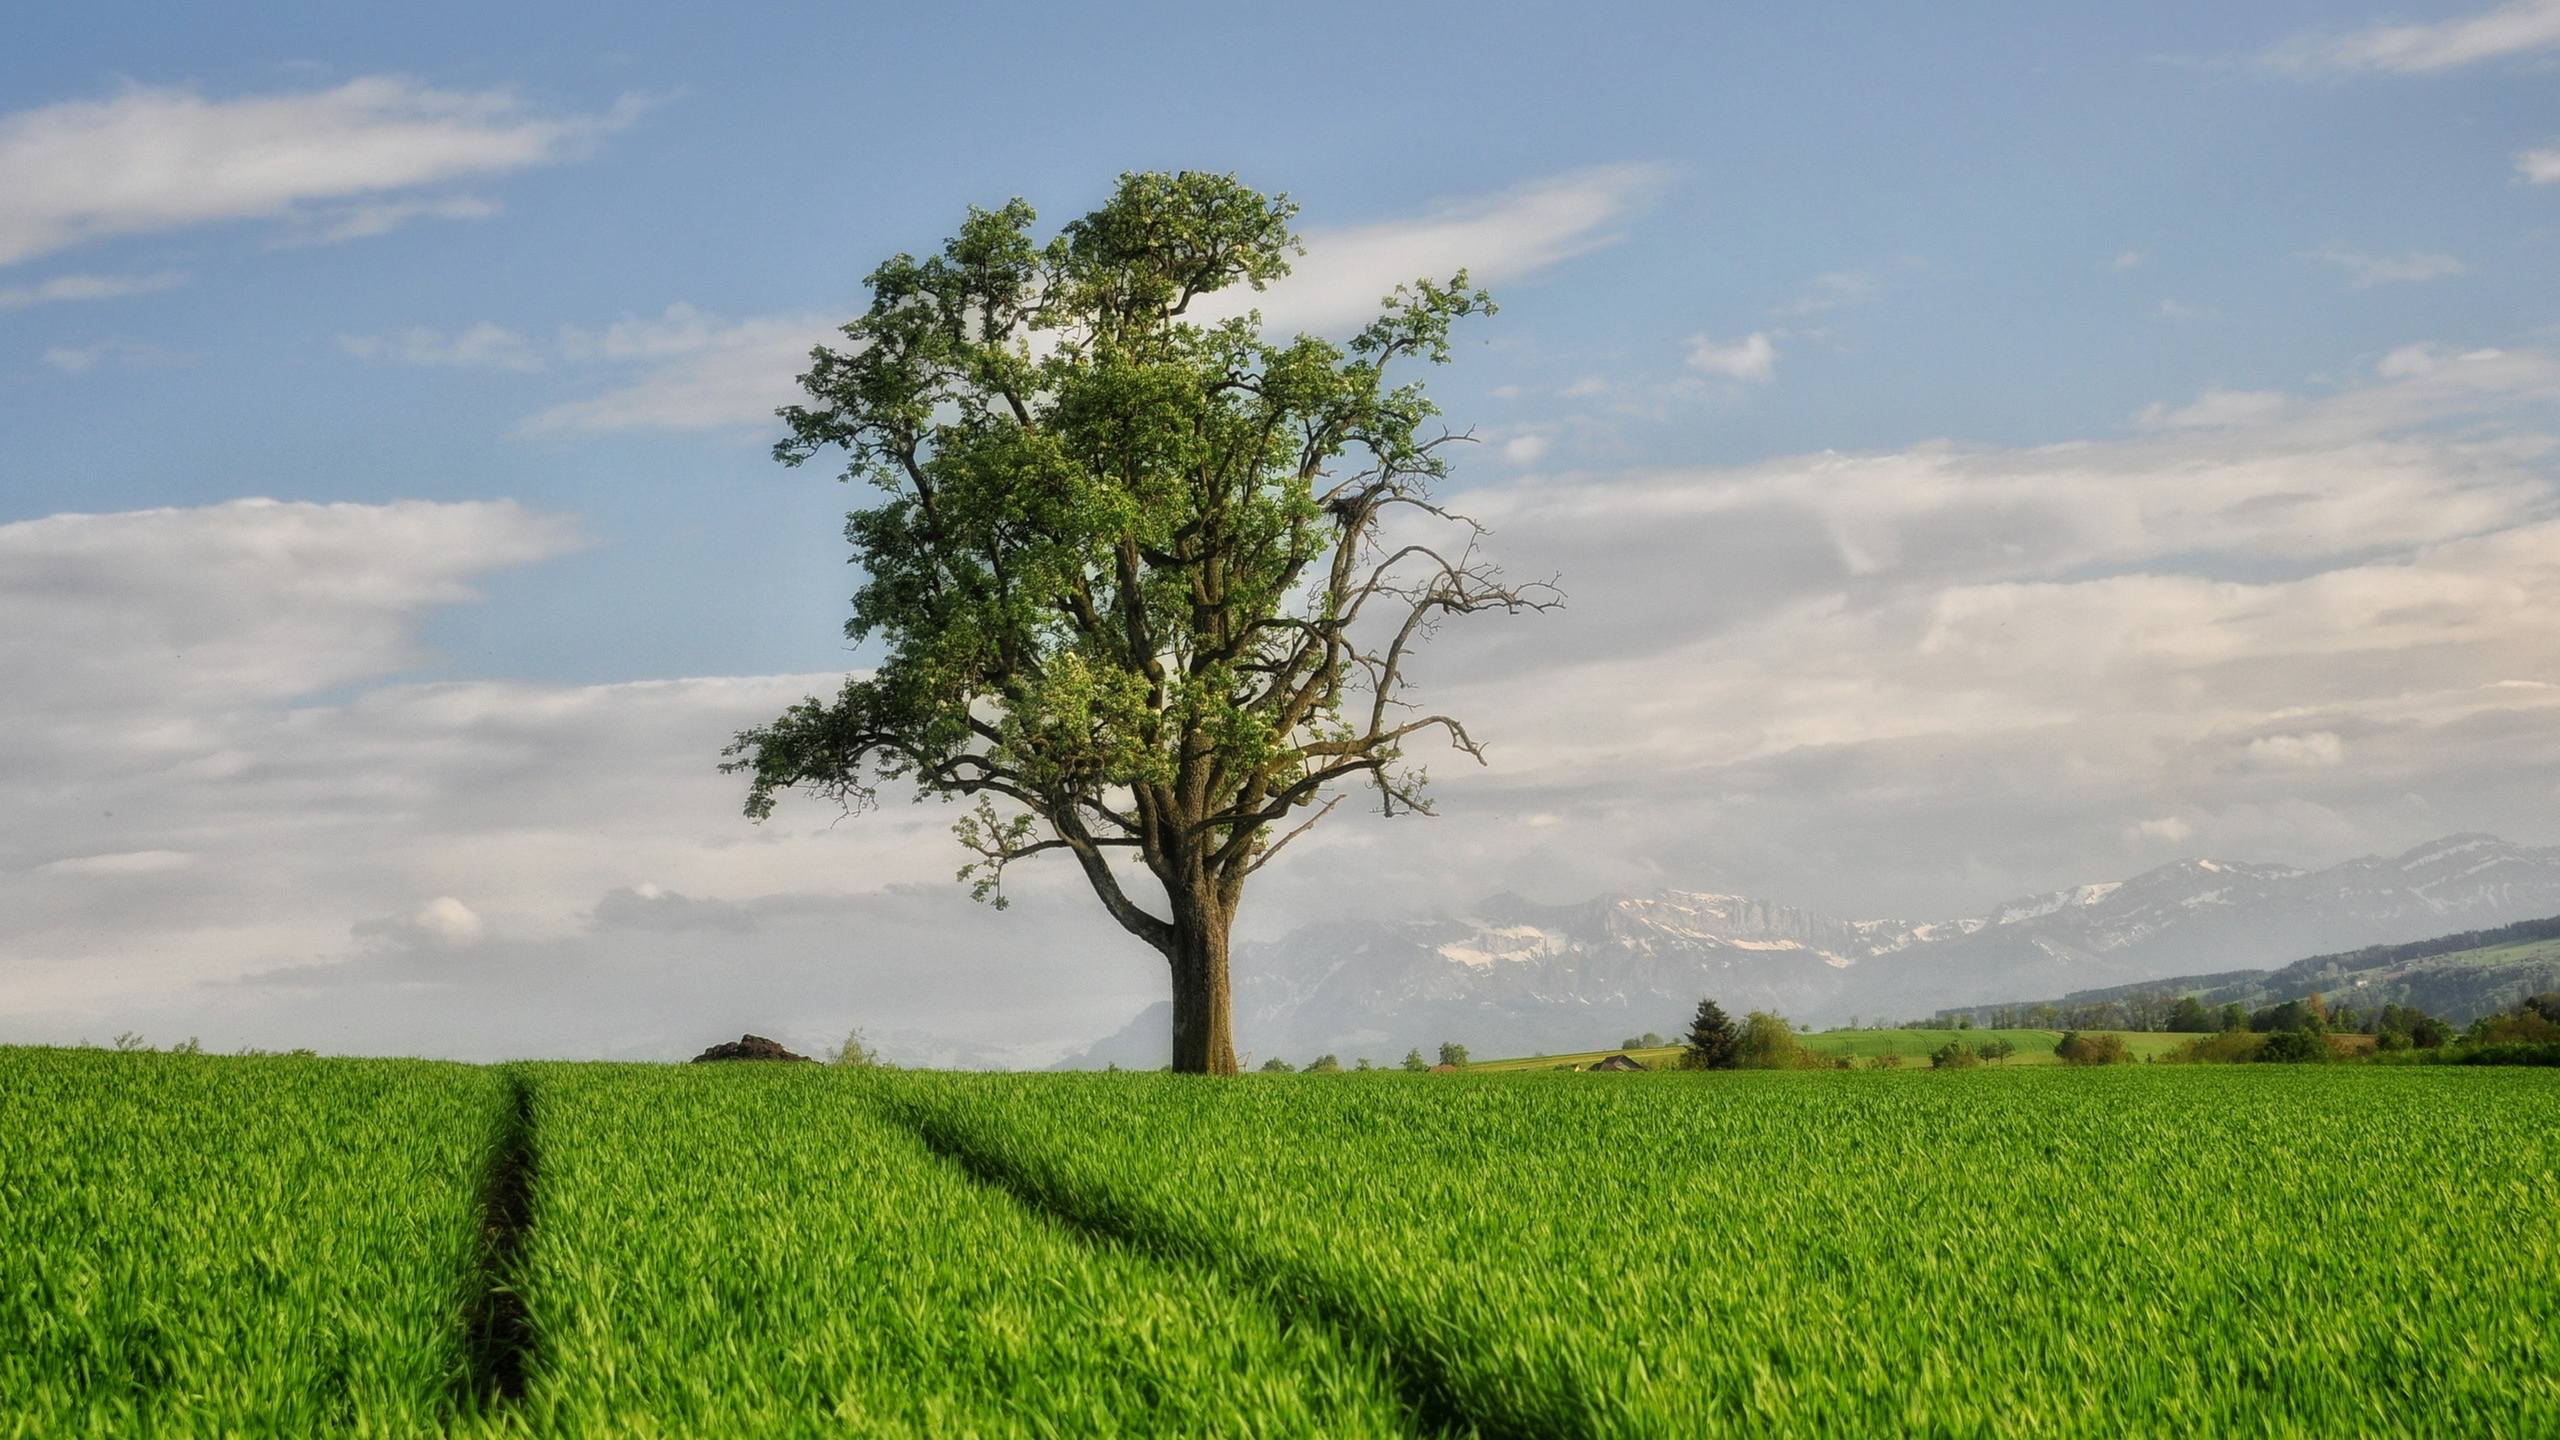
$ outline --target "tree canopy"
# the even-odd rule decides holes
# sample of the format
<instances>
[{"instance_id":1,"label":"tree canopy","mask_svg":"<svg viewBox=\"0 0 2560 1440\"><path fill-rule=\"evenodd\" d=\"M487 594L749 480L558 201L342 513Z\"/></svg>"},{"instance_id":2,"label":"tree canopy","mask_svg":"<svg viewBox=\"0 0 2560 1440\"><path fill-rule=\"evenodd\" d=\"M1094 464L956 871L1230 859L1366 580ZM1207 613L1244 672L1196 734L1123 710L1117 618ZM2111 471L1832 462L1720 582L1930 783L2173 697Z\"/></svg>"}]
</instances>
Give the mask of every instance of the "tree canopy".
<instances>
[{"instance_id":1,"label":"tree canopy","mask_svg":"<svg viewBox=\"0 0 2560 1440\"><path fill-rule=\"evenodd\" d=\"M1481 761L1483 750L1457 717L1407 707L1408 665L1417 647L1450 615L1552 606L1551 587L1508 583L1479 550L1481 531L1433 498L1454 435L1405 368L1448 360L1452 324L1493 309L1463 273L1399 286L1349 341L1266 336L1256 313L1202 319L1205 299L1261 289L1288 273L1294 206L1220 175L1124 175L1108 204L1037 243L1025 203L975 211L935 256L896 255L870 273L871 305L813 358L776 457L791 466L840 451L844 477L879 493L844 529L863 574L845 634L880 651L875 667L735 738L727 765L750 776L746 810L760 819L793 787L864 809L889 785L975 803L956 831L972 858L961 876L999 905L1007 864L1052 849L1070 854L1112 917L1172 964L1176 1069L1230 1073L1227 936L1246 878L1338 801L1337 782L1366 780L1387 814L1431 808L1406 744L1429 732Z\"/></svg>"}]
</instances>

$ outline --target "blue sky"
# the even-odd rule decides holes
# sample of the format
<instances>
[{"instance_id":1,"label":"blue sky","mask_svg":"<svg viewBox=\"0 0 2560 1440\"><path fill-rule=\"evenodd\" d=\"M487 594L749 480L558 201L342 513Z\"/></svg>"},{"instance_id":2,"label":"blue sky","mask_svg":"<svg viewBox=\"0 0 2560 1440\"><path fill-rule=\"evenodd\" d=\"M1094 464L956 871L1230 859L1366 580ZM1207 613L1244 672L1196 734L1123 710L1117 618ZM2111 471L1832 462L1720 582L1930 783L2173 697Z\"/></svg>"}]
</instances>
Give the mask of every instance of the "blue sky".
<instances>
[{"instance_id":1,"label":"blue sky","mask_svg":"<svg viewBox=\"0 0 2560 1440\"><path fill-rule=\"evenodd\" d=\"M766 457L795 352L862 305L860 275L890 252L936 245L967 206L1026 196L1052 225L1096 203L1123 169L1209 167L1297 197L1312 255L1274 317L1344 329L1376 265L1488 270L1501 307L1433 388L1485 441L1461 469L1522 568L1563 569L1575 619L1455 652L1520 720L1512 770L1420 852L1416 905L1508 883L1761 885L1848 910L1959 908L2213 846L2308 863L2473 826L2528 833L2554 792L2547 635L2500 617L2543 592L2560 238L2560 4L2420 5L1639 6L1497 15L1480 6L1068 7L50 7L16 19L0 70L0 539L28 559L0 664L115 677L53 694L34 726L138 725L178 829L144 834L83 800L31 804L0 856L42 918L14 935L22 1000L102 1015L114 996L377 948L449 899L473 918L438 943L575 940L607 892L856 898L947 870L932 823L865 840L830 835L769 872L716 859L734 808L699 773L731 724L803 676L844 668L842 488ZM546 715L643 712L672 707L592 782L666 797L611 833L493 803L565 763L538 744L495 770L456 770L386 825L412 837L352 871L306 791L256 784L279 737L326 731L362 767L479 743L364 726L477 696L463 731L535 735ZM2127 640L2123 667L2050 686L2084 642L2024 633L2053 614ZM1350 826L1271 907L1275 926L1371 856ZM214 956L198 975L119 960L175 938ZM2379 649L2294 632L2392 634L2412 605L2445 623ZM226 669L187 671L185 635L221 616ZM730 685L727 699L599 686L684 679ZM349 512L224 510L242 497L357 505ZM1625 777L1652 764L1680 777L1646 809ZM98 938L97 906L151 916L124 941ZM71 873L170 893L71 896ZM2190 654L2157 629L2245 637ZM2406 603L2345 598L2362 583L2424 591ZM205 897L271 896L254 923ZM244 872L247 836L292 857ZM2167 694L2148 728L2107 730Z\"/></svg>"}]
</instances>

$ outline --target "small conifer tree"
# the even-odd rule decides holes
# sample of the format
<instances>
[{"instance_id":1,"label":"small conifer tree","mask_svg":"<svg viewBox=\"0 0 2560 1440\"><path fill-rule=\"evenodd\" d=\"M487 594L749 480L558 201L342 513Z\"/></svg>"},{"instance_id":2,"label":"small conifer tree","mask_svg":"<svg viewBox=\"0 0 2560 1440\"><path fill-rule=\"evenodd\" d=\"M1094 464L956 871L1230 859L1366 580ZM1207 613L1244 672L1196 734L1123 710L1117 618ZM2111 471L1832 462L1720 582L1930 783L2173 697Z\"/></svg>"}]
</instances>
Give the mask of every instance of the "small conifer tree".
<instances>
[{"instance_id":1,"label":"small conifer tree","mask_svg":"<svg viewBox=\"0 0 2560 1440\"><path fill-rule=\"evenodd\" d=\"M1735 1067L1738 1055L1738 1038L1734 1025L1719 1005L1711 999L1702 999L1684 1041L1683 1068L1698 1069L1727 1069Z\"/></svg>"}]
</instances>

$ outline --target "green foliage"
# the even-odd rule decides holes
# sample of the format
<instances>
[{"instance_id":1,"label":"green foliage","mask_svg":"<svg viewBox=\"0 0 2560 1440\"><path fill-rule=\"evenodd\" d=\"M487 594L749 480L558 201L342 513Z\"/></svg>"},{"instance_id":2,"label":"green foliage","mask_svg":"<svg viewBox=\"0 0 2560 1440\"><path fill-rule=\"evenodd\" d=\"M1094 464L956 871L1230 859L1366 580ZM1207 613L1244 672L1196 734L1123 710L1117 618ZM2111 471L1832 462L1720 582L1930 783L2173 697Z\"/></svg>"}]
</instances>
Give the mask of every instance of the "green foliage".
<instances>
[{"instance_id":1,"label":"green foliage","mask_svg":"<svg viewBox=\"0 0 2560 1440\"><path fill-rule=\"evenodd\" d=\"M2018 1052L2016 1045L2005 1036L1996 1036L1983 1042L1977 1047L1980 1058L1987 1063L1995 1063L2009 1059Z\"/></svg>"},{"instance_id":2,"label":"green foliage","mask_svg":"<svg viewBox=\"0 0 2560 1440\"><path fill-rule=\"evenodd\" d=\"M479 1243L481 1182L509 1094L498 1072L440 1063L152 1055L126 1045L124 1052L0 1049L0 1435L431 1435L457 1415L465 1357L460 1318Z\"/></svg>"},{"instance_id":3,"label":"green foliage","mask_svg":"<svg viewBox=\"0 0 2560 1440\"><path fill-rule=\"evenodd\" d=\"M2303 1031L2324 1034L2329 1030L2327 1009L2321 996L2316 993L2303 998L2287 1001L2255 1011L2249 1017L2248 1028L2263 1034L2284 1031Z\"/></svg>"},{"instance_id":4,"label":"green foliage","mask_svg":"<svg viewBox=\"0 0 2560 1440\"><path fill-rule=\"evenodd\" d=\"M1307 336L1267 339L1252 315L1203 322L1192 308L1206 294L1258 290L1288 271L1295 205L1213 174L1125 175L1108 204L1038 243L1027 204L975 211L937 256L895 256L870 273L871 306L814 358L775 455L789 465L841 451L846 479L876 488L882 499L849 515L845 531L865 577L845 633L883 647L877 669L738 737L730 765L751 775L748 810L762 816L794 785L864 805L884 780L910 781L929 792L1011 801L1016 813L979 812L961 826L982 894L994 894L1003 862L1042 844L1133 840L1186 782L1216 793L1209 826L1246 861L1263 826L1313 798L1322 781L1366 772L1395 804L1411 801L1395 741L1343 707L1355 658L1339 636L1366 573L1335 577L1331 560L1360 554L1383 507L1417 501L1446 470L1421 386L1388 378L1398 361L1445 361L1451 324L1492 307L1463 277L1397 287L1379 318L1345 345Z\"/></svg>"},{"instance_id":5,"label":"green foliage","mask_svg":"<svg viewBox=\"0 0 2560 1440\"><path fill-rule=\"evenodd\" d=\"M2123 1037L2111 1033L2085 1034L2075 1031L2066 1033L2057 1043L2054 1050L2056 1057L2066 1065L2085 1066L2119 1064L2129 1059Z\"/></svg>"},{"instance_id":6,"label":"green foliage","mask_svg":"<svg viewBox=\"0 0 2560 1440\"><path fill-rule=\"evenodd\" d=\"M2475 1045L2467 1044L2456 1048L2447 1056L2455 1063L2471 1065L2533 1066L2538 1067L2560 1066L2560 1042L2495 1042Z\"/></svg>"},{"instance_id":7,"label":"green foliage","mask_svg":"<svg viewBox=\"0 0 2560 1440\"><path fill-rule=\"evenodd\" d=\"M1438 1048L1438 1063L1464 1069L1469 1063L1469 1054L1466 1046L1457 1042L1443 1041Z\"/></svg>"},{"instance_id":8,"label":"green foliage","mask_svg":"<svg viewBox=\"0 0 2560 1440\"><path fill-rule=\"evenodd\" d=\"M2188 995L2180 998L2172 1009L2165 1028L2172 1032L2193 1033L2208 1033L2215 1029L2214 1020L2196 996Z\"/></svg>"},{"instance_id":9,"label":"green foliage","mask_svg":"<svg viewBox=\"0 0 2560 1440\"><path fill-rule=\"evenodd\" d=\"M1339 1074L1343 1069L1336 1055L1328 1053L1316 1058L1305 1067L1306 1073L1315 1074Z\"/></svg>"},{"instance_id":10,"label":"green foliage","mask_svg":"<svg viewBox=\"0 0 2560 1440\"><path fill-rule=\"evenodd\" d=\"M857 1028L848 1033L830 1060L833 1065L845 1068L881 1068L888 1065L877 1050L866 1042L861 1029Z\"/></svg>"},{"instance_id":11,"label":"green foliage","mask_svg":"<svg viewBox=\"0 0 2560 1440\"><path fill-rule=\"evenodd\" d=\"M1264 1062L1260 1068L1262 1072L1272 1074L1287 1074L1295 1072L1295 1067L1283 1058L1274 1056Z\"/></svg>"},{"instance_id":12,"label":"green foliage","mask_svg":"<svg viewBox=\"0 0 2560 1440\"><path fill-rule=\"evenodd\" d=\"M1800 1068L1826 1063L1804 1049L1790 1024L1772 1012L1754 1011L1749 1013L1736 1038L1733 1064L1738 1069L1779 1069Z\"/></svg>"},{"instance_id":13,"label":"green foliage","mask_svg":"<svg viewBox=\"0 0 2560 1440\"><path fill-rule=\"evenodd\" d=\"M1867 1057L1866 1066L1870 1069L1901 1069L1906 1063L1903 1055L1896 1051L1885 1051ZM1844 1061L1849 1057L1843 1056Z\"/></svg>"},{"instance_id":14,"label":"green foliage","mask_svg":"<svg viewBox=\"0 0 2560 1440\"><path fill-rule=\"evenodd\" d=\"M1257 314L1207 315L1288 273L1295 206L1221 175L1125 174L1106 204L1040 243L1028 204L975 211L934 256L895 255L869 274L870 306L812 359L775 456L791 466L839 453L843 478L878 492L844 527L863 577L844 633L879 653L876 666L734 738L723 768L748 775L747 813L766 818L783 791L803 787L852 809L875 805L884 785L969 803L954 832L971 857L959 872L976 897L1002 905L1005 867L1051 849L1070 853L1112 918L1172 962L1177 1068L1233 1072L1223 1001L1227 935L1247 877L1358 780L1374 785L1384 812L1428 811L1427 776L1404 752L1429 736L1481 761L1484 753L1454 716L1415 711L1401 698L1412 650L1454 615L1550 607L1552 587L1508 584L1472 545L1477 531L1432 498L1454 440L1409 368L1447 361L1453 324L1493 309L1464 273L1397 286L1349 341L1265 335ZM1163 903L1130 894L1112 860L1129 854Z\"/></svg>"},{"instance_id":15,"label":"green foliage","mask_svg":"<svg viewBox=\"0 0 2560 1440\"><path fill-rule=\"evenodd\" d=\"M1719 1005L1711 999L1702 999L1686 1035L1680 1062L1683 1069L1730 1069L1737 1065L1739 1054L1739 1036L1733 1024Z\"/></svg>"},{"instance_id":16,"label":"green foliage","mask_svg":"<svg viewBox=\"0 0 2560 1440\"><path fill-rule=\"evenodd\" d=\"M1399 1068L1410 1073L1426 1073L1430 1067L1417 1048L1409 1049L1407 1056L1400 1063Z\"/></svg>"},{"instance_id":17,"label":"green foliage","mask_svg":"<svg viewBox=\"0 0 2560 1440\"><path fill-rule=\"evenodd\" d=\"M2387 1003L2376 1017L2374 1030L2379 1050L2440 1049L2454 1038L2453 1028L2441 1019L2414 1007Z\"/></svg>"},{"instance_id":18,"label":"green foliage","mask_svg":"<svg viewBox=\"0 0 2560 1440\"><path fill-rule=\"evenodd\" d=\"M1970 1046L1960 1041L1952 1041L1930 1054L1931 1068L1946 1069L1975 1068L1983 1064L1983 1057Z\"/></svg>"},{"instance_id":19,"label":"green foliage","mask_svg":"<svg viewBox=\"0 0 2560 1440\"><path fill-rule=\"evenodd\" d=\"M2243 1063L2255 1060L2264 1038L2242 1026L2232 1028L2215 1035L2202 1036L2186 1042L2160 1058L2172 1063Z\"/></svg>"},{"instance_id":20,"label":"green foliage","mask_svg":"<svg viewBox=\"0 0 2560 1440\"><path fill-rule=\"evenodd\" d=\"M2531 996L2503 1014L2485 1017L2473 1024L2465 1038L2475 1044L2543 1044L2560 1043L2560 993Z\"/></svg>"},{"instance_id":21,"label":"green foliage","mask_svg":"<svg viewBox=\"0 0 2560 1440\"><path fill-rule=\"evenodd\" d=\"M2324 1033L2306 1029L2283 1029L2266 1032L2252 1057L2254 1061L2268 1063L2325 1063L2334 1057Z\"/></svg>"}]
</instances>

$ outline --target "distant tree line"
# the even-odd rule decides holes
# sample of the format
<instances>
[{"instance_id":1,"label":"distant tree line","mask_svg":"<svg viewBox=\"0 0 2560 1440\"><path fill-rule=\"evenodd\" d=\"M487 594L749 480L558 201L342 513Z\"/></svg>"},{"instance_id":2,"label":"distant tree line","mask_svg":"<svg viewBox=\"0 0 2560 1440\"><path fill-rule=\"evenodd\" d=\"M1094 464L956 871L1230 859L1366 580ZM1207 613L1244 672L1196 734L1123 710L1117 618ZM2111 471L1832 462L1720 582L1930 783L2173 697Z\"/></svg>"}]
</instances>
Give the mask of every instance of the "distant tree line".
<instances>
[{"instance_id":1,"label":"distant tree line","mask_svg":"<svg viewBox=\"0 0 2560 1440\"><path fill-rule=\"evenodd\" d=\"M2528 996L2504 1012L2480 1017L2459 1031L2446 1021L2409 1005L2389 1004L2363 1013L2346 1004L2331 1006L2319 991L2241 1014L2239 1005L2224 1006L2222 1030L2190 1041L2161 1058L2177 1062L2234 1063L2319 1063L2361 1057L2443 1063L2560 1065L2560 991Z\"/></svg>"}]
</instances>

